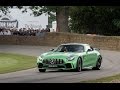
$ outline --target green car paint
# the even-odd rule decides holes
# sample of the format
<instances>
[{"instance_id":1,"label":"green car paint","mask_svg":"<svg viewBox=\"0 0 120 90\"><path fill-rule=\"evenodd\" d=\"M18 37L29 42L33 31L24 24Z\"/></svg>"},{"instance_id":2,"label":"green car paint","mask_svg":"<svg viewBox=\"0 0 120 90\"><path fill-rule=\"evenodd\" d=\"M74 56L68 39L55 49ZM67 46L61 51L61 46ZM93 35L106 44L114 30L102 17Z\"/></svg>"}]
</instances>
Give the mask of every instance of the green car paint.
<instances>
[{"instance_id":1,"label":"green car paint","mask_svg":"<svg viewBox=\"0 0 120 90\"><path fill-rule=\"evenodd\" d=\"M101 64L102 60L102 57L98 49L92 47L88 44L74 43L68 43L66 44L62 44L60 45L56 48L40 55L39 57L38 55L37 62L37 66L39 71L41 72L45 72L47 68L48 69L58 69L69 70L73 70L82 71L80 70L88 68L90 69L97 68L95 69L100 69ZM64 49L64 50L68 49L66 50L68 51L62 51L63 47Z\"/></svg>"}]
</instances>

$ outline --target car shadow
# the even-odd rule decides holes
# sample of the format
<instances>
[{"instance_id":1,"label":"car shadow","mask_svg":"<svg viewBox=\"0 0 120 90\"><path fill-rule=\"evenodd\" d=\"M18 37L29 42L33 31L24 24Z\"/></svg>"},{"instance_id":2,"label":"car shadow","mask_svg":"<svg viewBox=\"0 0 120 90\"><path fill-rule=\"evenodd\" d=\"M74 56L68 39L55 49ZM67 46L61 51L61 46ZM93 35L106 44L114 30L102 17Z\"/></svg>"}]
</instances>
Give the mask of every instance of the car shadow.
<instances>
[{"instance_id":1,"label":"car shadow","mask_svg":"<svg viewBox=\"0 0 120 90\"><path fill-rule=\"evenodd\" d=\"M50 71L46 71L49 72L77 72L74 70L48 70ZM91 71L91 69L84 69L80 72L88 71Z\"/></svg>"},{"instance_id":2,"label":"car shadow","mask_svg":"<svg viewBox=\"0 0 120 90\"><path fill-rule=\"evenodd\" d=\"M43 72L43 73L57 73L57 72L77 72L75 70L60 70L58 69L58 70L50 70L48 69L48 70L46 70L46 72ZM99 70L92 70L92 69L82 69L82 71L81 72L92 72L93 71L94 72L94 71L99 71ZM104 69L100 69L100 70L104 70ZM41 72L42 73L42 72Z\"/></svg>"}]
</instances>

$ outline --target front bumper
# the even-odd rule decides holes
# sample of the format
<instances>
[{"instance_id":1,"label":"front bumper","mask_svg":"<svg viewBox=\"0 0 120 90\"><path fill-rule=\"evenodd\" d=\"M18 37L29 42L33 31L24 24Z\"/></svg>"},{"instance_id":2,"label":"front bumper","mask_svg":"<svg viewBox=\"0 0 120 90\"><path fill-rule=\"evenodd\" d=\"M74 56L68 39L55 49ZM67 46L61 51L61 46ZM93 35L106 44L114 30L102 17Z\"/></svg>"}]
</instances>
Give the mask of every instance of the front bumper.
<instances>
[{"instance_id":1,"label":"front bumper","mask_svg":"<svg viewBox=\"0 0 120 90\"><path fill-rule=\"evenodd\" d=\"M49 64L37 63L38 68L41 69L66 69L66 70L70 69L74 69L76 67L71 63L59 64L51 64L53 65Z\"/></svg>"}]
</instances>

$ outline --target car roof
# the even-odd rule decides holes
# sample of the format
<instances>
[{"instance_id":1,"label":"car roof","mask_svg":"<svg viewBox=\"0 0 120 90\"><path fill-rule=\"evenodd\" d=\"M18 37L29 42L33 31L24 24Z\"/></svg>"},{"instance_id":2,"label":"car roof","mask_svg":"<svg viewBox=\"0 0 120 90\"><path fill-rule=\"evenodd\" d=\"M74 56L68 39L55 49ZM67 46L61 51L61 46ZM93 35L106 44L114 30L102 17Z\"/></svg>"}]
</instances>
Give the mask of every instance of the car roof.
<instances>
[{"instance_id":1,"label":"car roof","mask_svg":"<svg viewBox=\"0 0 120 90\"><path fill-rule=\"evenodd\" d=\"M60 45L82 45L85 46L90 44L80 43L65 43Z\"/></svg>"}]
</instances>

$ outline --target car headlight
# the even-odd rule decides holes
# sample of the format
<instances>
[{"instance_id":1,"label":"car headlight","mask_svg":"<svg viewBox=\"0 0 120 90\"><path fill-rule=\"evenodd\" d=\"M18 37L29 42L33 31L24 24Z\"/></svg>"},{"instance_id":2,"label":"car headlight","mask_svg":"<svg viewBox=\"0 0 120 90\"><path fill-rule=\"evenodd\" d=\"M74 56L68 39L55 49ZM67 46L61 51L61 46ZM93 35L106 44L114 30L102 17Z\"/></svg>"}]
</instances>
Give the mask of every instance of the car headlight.
<instances>
[{"instance_id":1,"label":"car headlight","mask_svg":"<svg viewBox=\"0 0 120 90\"><path fill-rule=\"evenodd\" d=\"M69 61L76 59L75 58L75 56L70 56L66 59Z\"/></svg>"},{"instance_id":2,"label":"car headlight","mask_svg":"<svg viewBox=\"0 0 120 90\"><path fill-rule=\"evenodd\" d=\"M42 61L43 60L41 56L40 55L37 59L38 61Z\"/></svg>"}]
</instances>

